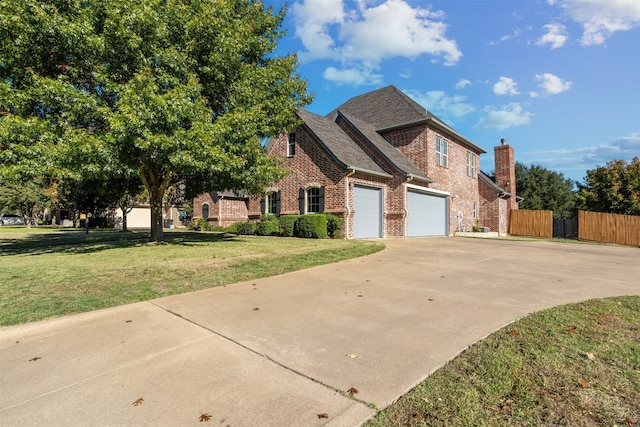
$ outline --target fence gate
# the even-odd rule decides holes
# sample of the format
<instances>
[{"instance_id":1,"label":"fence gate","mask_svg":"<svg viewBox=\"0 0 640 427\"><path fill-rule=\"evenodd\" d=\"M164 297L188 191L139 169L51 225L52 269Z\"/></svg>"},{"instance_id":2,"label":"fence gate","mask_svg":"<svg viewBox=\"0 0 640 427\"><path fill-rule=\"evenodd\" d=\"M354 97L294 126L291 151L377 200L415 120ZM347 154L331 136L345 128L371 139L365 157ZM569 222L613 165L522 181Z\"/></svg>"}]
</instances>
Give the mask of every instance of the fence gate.
<instances>
[{"instance_id":1,"label":"fence gate","mask_svg":"<svg viewBox=\"0 0 640 427\"><path fill-rule=\"evenodd\" d=\"M576 241L578 238L578 219L553 219L553 238L575 239Z\"/></svg>"}]
</instances>

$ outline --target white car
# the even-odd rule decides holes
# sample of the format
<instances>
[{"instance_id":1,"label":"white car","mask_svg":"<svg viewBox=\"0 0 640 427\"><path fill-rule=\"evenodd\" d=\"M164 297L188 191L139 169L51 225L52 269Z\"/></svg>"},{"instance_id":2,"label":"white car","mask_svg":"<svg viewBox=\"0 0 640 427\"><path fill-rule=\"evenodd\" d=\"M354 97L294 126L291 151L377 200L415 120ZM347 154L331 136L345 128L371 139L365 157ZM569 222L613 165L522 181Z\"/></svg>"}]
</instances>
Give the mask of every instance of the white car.
<instances>
[{"instance_id":1,"label":"white car","mask_svg":"<svg viewBox=\"0 0 640 427\"><path fill-rule=\"evenodd\" d=\"M23 217L15 214L7 213L3 213L1 214L0 215L0 226L13 225L25 225L25 222Z\"/></svg>"}]
</instances>

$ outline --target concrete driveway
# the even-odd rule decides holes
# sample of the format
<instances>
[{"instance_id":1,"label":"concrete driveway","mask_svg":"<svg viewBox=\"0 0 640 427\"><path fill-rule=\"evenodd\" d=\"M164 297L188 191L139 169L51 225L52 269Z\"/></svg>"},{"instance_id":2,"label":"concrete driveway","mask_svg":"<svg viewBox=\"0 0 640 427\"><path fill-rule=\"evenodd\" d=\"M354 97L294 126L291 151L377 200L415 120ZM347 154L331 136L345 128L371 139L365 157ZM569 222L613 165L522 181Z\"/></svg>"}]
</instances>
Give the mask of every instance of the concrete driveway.
<instances>
[{"instance_id":1,"label":"concrete driveway","mask_svg":"<svg viewBox=\"0 0 640 427\"><path fill-rule=\"evenodd\" d=\"M423 238L384 241L388 249L367 257L260 280L20 326L0 328L0 425L7 426L109 426L132 425L167 426L210 425L235 426L356 426L385 407L474 342L524 315L552 306L606 296L640 294L640 252L639 248L548 242L503 241L459 238Z\"/></svg>"}]
</instances>

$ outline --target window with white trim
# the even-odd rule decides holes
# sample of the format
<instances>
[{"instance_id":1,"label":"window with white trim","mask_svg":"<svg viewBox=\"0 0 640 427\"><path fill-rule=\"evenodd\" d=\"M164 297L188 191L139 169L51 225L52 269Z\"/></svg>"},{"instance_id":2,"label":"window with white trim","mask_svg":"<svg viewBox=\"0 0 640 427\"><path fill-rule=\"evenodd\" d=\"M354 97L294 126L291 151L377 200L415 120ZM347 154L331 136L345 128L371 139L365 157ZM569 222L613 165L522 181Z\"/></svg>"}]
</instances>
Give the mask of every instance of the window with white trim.
<instances>
[{"instance_id":1,"label":"window with white trim","mask_svg":"<svg viewBox=\"0 0 640 427\"><path fill-rule=\"evenodd\" d=\"M436 164L444 167L448 167L448 141L444 139L437 135L436 140Z\"/></svg>"},{"instance_id":2,"label":"window with white trim","mask_svg":"<svg viewBox=\"0 0 640 427\"><path fill-rule=\"evenodd\" d=\"M287 156L290 157L294 156L295 154L296 142L295 133L290 133L288 139L287 152Z\"/></svg>"},{"instance_id":3,"label":"window with white trim","mask_svg":"<svg viewBox=\"0 0 640 427\"><path fill-rule=\"evenodd\" d=\"M467 151L466 169L467 175L471 177L475 177L476 175L476 156L473 152Z\"/></svg>"}]
</instances>

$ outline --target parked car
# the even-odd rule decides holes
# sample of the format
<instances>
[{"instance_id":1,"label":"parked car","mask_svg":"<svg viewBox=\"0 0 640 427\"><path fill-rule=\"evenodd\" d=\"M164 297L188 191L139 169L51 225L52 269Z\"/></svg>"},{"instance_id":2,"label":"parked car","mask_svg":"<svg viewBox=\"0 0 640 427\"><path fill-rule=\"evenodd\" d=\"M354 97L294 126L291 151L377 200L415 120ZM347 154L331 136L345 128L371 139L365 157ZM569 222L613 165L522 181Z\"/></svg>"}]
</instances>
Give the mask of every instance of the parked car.
<instances>
[{"instance_id":1,"label":"parked car","mask_svg":"<svg viewBox=\"0 0 640 427\"><path fill-rule=\"evenodd\" d=\"M0 226L13 225L25 225L25 222L23 217L15 214L7 213L3 213L1 214L0 215Z\"/></svg>"}]
</instances>

